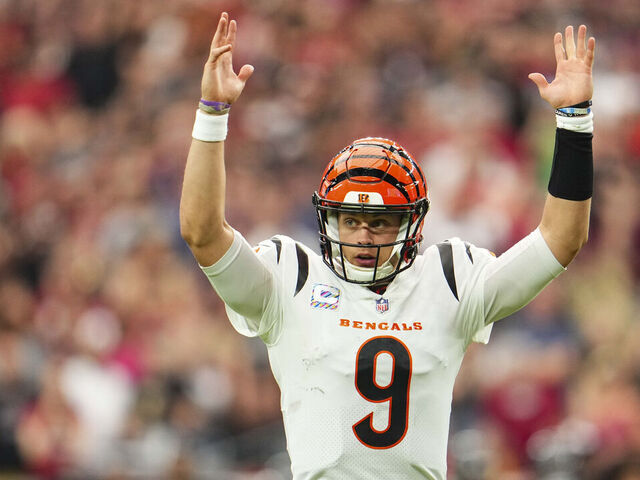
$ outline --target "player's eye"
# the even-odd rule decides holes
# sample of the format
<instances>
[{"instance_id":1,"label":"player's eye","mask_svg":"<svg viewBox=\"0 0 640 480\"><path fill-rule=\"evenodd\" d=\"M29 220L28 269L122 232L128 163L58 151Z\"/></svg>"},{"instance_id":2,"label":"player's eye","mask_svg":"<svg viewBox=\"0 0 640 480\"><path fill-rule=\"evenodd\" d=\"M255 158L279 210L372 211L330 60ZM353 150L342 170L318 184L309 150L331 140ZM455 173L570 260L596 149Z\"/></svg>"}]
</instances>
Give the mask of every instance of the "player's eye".
<instances>
[{"instance_id":1,"label":"player's eye","mask_svg":"<svg viewBox=\"0 0 640 480\"><path fill-rule=\"evenodd\" d=\"M369 224L371 228L375 230L380 231L381 231L389 229L391 225L390 222L385 219L375 219Z\"/></svg>"}]
</instances>

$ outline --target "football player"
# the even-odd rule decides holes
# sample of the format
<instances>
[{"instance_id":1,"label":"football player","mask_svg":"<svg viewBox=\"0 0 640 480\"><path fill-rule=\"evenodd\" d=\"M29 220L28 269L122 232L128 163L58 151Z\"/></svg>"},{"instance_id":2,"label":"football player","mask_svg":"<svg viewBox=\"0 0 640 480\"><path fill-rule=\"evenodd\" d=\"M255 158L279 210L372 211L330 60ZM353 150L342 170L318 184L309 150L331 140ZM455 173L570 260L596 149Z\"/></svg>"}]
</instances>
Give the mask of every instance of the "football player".
<instances>
[{"instance_id":1,"label":"football player","mask_svg":"<svg viewBox=\"0 0 640 480\"><path fill-rule=\"evenodd\" d=\"M234 74L231 56L238 26L226 13L221 14L202 79L202 91L185 172L180 211L181 233L216 292L224 300L231 324L243 335L260 337L266 345L273 373L281 389L281 404L294 479L445 479L448 430L454 381L469 343L474 341L487 342L492 323L523 307L568 265L586 241L593 179L591 144L593 123L590 106L595 39L586 40L586 26L579 27L576 46L572 26L554 36L557 73L551 84L539 73L530 74L542 97L556 109L557 136L549 190L538 228L497 258L489 252L454 237L418 253L424 219L430 207L425 175L408 151L392 141L380 138L365 138L354 141L330 160L313 197L319 228L321 255L287 236L276 235L254 249L224 219L225 186L224 149L229 111L254 70L247 64Z\"/></svg>"}]
</instances>

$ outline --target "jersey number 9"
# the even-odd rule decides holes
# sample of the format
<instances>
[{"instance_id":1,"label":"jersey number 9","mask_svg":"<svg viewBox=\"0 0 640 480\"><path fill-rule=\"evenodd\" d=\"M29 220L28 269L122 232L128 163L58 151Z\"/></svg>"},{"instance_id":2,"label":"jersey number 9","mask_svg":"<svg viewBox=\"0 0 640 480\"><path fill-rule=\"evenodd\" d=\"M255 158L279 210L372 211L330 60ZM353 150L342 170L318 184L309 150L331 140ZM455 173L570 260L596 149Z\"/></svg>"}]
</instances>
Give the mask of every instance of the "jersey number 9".
<instances>
[{"instance_id":1,"label":"jersey number 9","mask_svg":"<svg viewBox=\"0 0 640 480\"><path fill-rule=\"evenodd\" d=\"M369 448L380 449L390 448L398 444L405 436L408 425L409 394L412 366L412 361L410 353L406 345L396 338L388 336L382 336L369 339L361 346L356 357L356 366L355 385L360 395L367 401L377 403L389 401L389 416L386 430L377 430L373 425L373 411L352 426L353 432L360 442ZM376 381L377 356L385 352L391 356L393 363L391 380L387 386L380 386Z\"/></svg>"}]
</instances>

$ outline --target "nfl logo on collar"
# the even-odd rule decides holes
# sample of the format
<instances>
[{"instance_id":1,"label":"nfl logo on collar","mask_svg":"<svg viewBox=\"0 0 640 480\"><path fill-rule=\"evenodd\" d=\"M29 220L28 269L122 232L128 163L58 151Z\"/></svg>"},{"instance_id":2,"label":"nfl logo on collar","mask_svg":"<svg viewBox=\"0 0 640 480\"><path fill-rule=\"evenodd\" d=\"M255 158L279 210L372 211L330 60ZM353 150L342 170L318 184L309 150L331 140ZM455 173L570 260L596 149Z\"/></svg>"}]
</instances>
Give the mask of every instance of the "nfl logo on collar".
<instances>
[{"instance_id":1,"label":"nfl logo on collar","mask_svg":"<svg viewBox=\"0 0 640 480\"><path fill-rule=\"evenodd\" d=\"M389 310L389 303L388 299L383 298L381 297L381 298L376 300L376 311L379 313L383 313Z\"/></svg>"}]
</instances>

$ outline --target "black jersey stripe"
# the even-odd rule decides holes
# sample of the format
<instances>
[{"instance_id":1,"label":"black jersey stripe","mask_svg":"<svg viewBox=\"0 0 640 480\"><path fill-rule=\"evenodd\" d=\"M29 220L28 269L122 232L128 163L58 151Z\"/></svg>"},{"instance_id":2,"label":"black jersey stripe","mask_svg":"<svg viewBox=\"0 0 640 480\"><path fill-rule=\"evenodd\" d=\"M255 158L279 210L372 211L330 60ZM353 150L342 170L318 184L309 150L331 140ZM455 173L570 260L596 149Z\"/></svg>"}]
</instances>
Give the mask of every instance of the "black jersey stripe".
<instances>
[{"instance_id":1,"label":"black jersey stripe","mask_svg":"<svg viewBox=\"0 0 640 480\"><path fill-rule=\"evenodd\" d=\"M453 261L452 245L448 242L438 243L437 245L444 275L447 282L456 300L459 300L458 295L456 282Z\"/></svg>"},{"instance_id":2,"label":"black jersey stripe","mask_svg":"<svg viewBox=\"0 0 640 480\"><path fill-rule=\"evenodd\" d=\"M408 203L412 202L403 184L397 179L383 170L370 168L359 167L357 168L353 168L346 171L337 176L331 183L328 189L329 190L347 178L350 178L352 181L359 182L352 177L367 176L377 178L388 183L394 187L404 196ZM361 182L365 184L369 182Z\"/></svg>"},{"instance_id":3,"label":"black jersey stripe","mask_svg":"<svg viewBox=\"0 0 640 480\"><path fill-rule=\"evenodd\" d=\"M275 245L276 246L277 262L278 263L279 263L281 254L282 245L281 240L276 237L272 237L271 240Z\"/></svg>"},{"instance_id":4,"label":"black jersey stripe","mask_svg":"<svg viewBox=\"0 0 640 480\"><path fill-rule=\"evenodd\" d=\"M307 280L309 271L309 263L307 254L306 254L298 243L296 243L296 253L298 264L298 273L296 287L295 291L294 296L296 296L304 286Z\"/></svg>"},{"instance_id":5,"label":"black jersey stripe","mask_svg":"<svg viewBox=\"0 0 640 480\"><path fill-rule=\"evenodd\" d=\"M470 248L472 246L467 242L464 242L467 255L473 265L474 261Z\"/></svg>"}]
</instances>

